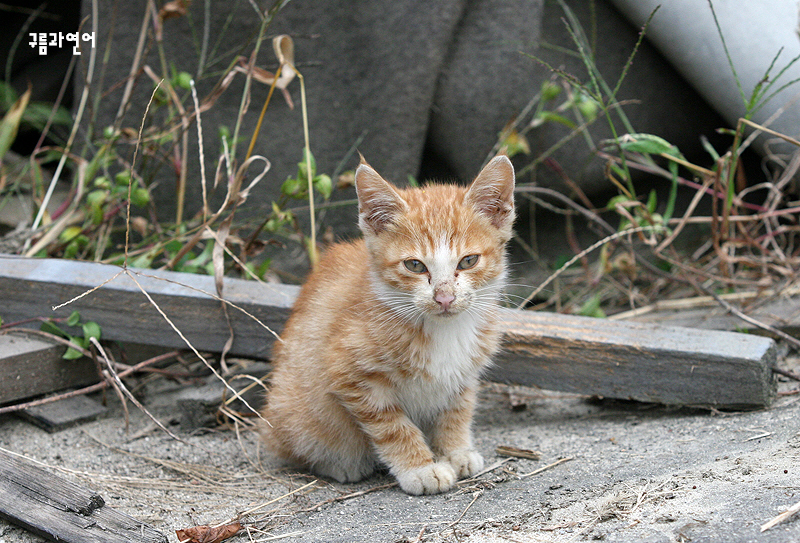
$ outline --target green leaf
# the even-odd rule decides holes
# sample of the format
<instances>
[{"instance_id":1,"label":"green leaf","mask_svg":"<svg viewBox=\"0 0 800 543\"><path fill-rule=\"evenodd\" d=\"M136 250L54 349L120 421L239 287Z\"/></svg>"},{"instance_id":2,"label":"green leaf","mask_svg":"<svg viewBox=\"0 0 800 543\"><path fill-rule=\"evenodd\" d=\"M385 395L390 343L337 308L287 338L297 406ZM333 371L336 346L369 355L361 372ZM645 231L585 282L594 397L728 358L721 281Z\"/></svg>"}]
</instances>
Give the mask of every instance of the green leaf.
<instances>
[{"instance_id":1,"label":"green leaf","mask_svg":"<svg viewBox=\"0 0 800 543\"><path fill-rule=\"evenodd\" d=\"M127 187L130 181L131 177L129 171L125 170L125 171L118 172L115 176L115 182L117 186Z\"/></svg>"},{"instance_id":2,"label":"green leaf","mask_svg":"<svg viewBox=\"0 0 800 543\"><path fill-rule=\"evenodd\" d=\"M256 268L255 272L257 276L263 280L271 265L271 259L267 258ZM0 325L2 322L0 320Z\"/></svg>"},{"instance_id":3,"label":"green leaf","mask_svg":"<svg viewBox=\"0 0 800 543\"><path fill-rule=\"evenodd\" d=\"M302 181L299 174L297 178L288 177L281 187L281 193L288 197L301 198L305 196L306 190L306 186L303 179Z\"/></svg>"},{"instance_id":4,"label":"green leaf","mask_svg":"<svg viewBox=\"0 0 800 543\"><path fill-rule=\"evenodd\" d=\"M40 329L41 331L55 335L61 337L68 337L68 335L57 325L53 322L48 320L41 323Z\"/></svg>"},{"instance_id":5,"label":"green leaf","mask_svg":"<svg viewBox=\"0 0 800 543\"><path fill-rule=\"evenodd\" d=\"M131 201L135 206L140 207L145 207L150 201L150 195L148 190L141 187L139 187L132 190L131 195Z\"/></svg>"},{"instance_id":6,"label":"green leaf","mask_svg":"<svg viewBox=\"0 0 800 543\"><path fill-rule=\"evenodd\" d=\"M148 252L138 256L130 264L130 266L136 268L150 268L154 257L152 253L148 251Z\"/></svg>"},{"instance_id":7,"label":"green leaf","mask_svg":"<svg viewBox=\"0 0 800 543\"><path fill-rule=\"evenodd\" d=\"M663 153L672 156L683 158L677 147L662 138L654 135L636 133L638 134L630 134L620 139L619 145L623 151L643 153L646 154L659 154Z\"/></svg>"},{"instance_id":8,"label":"green leaf","mask_svg":"<svg viewBox=\"0 0 800 543\"><path fill-rule=\"evenodd\" d=\"M22 121L40 130L44 128L52 113L52 105L39 102L31 102L28 106L23 116ZM68 110L64 107L60 107L55 110L51 124L54 125L69 126L72 122L72 118Z\"/></svg>"},{"instance_id":9,"label":"green leaf","mask_svg":"<svg viewBox=\"0 0 800 543\"><path fill-rule=\"evenodd\" d=\"M577 101L576 106L581 115L585 121L590 122L594 121L597 117L599 110L599 105L595 100L583 94L581 99Z\"/></svg>"},{"instance_id":10,"label":"green leaf","mask_svg":"<svg viewBox=\"0 0 800 543\"><path fill-rule=\"evenodd\" d=\"M706 151L712 158L716 163L720 158L719 154L709 141L708 138L703 135L701 135L700 139L703 147Z\"/></svg>"},{"instance_id":11,"label":"green leaf","mask_svg":"<svg viewBox=\"0 0 800 543\"><path fill-rule=\"evenodd\" d=\"M191 90L191 80L192 78L190 74L182 71L177 74L174 78L174 84L177 86L187 90Z\"/></svg>"},{"instance_id":12,"label":"green leaf","mask_svg":"<svg viewBox=\"0 0 800 543\"><path fill-rule=\"evenodd\" d=\"M197 256L190 259L185 262L185 266L187 266L196 269L206 264L211 261L214 244L213 242L208 242L205 246L202 252Z\"/></svg>"},{"instance_id":13,"label":"green leaf","mask_svg":"<svg viewBox=\"0 0 800 543\"><path fill-rule=\"evenodd\" d=\"M168 242L164 245L164 250L168 253L173 255L180 251L183 246L183 242L177 239L173 239Z\"/></svg>"},{"instance_id":14,"label":"green leaf","mask_svg":"<svg viewBox=\"0 0 800 543\"><path fill-rule=\"evenodd\" d=\"M646 207L651 215L656 211L657 203L657 194L654 188L649 194L647 203Z\"/></svg>"},{"instance_id":15,"label":"green leaf","mask_svg":"<svg viewBox=\"0 0 800 543\"><path fill-rule=\"evenodd\" d=\"M510 158L521 153L526 154L530 154L530 145L526 137L515 130L511 130L504 139L500 147L506 147L506 155Z\"/></svg>"},{"instance_id":16,"label":"green leaf","mask_svg":"<svg viewBox=\"0 0 800 543\"><path fill-rule=\"evenodd\" d=\"M75 360L83 357L83 354L79 351L73 348L74 347L69 347L62 357L63 359L70 360Z\"/></svg>"},{"instance_id":17,"label":"green leaf","mask_svg":"<svg viewBox=\"0 0 800 543\"><path fill-rule=\"evenodd\" d=\"M549 81L545 81L542 85L541 90L541 100L544 102L548 102L553 100L559 95L561 91L561 87L557 84L553 82Z\"/></svg>"},{"instance_id":18,"label":"green leaf","mask_svg":"<svg viewBox=\"0 0 800 543\"><path fill-rule=\"evenodd\" d=\"M0 81L0 107L3 111L7 111L18 98L18 94L12 86L6 82Z\"/></svg>"},{"instance_id":19,"label":"green leaf","mask_svg":"<svg viewBox=\"0 0 800 543\"><path fill-rule=\"evenodd\" d=\"M79 226L69 226L62 231L59 235L59 241L66 243L70 241L80 235L83 229Z\"/></svg>"},{"instance_id":20,"label":"green leaf","mask_svg":"<svg viewBox=\"0 0 800 543\"><path fill-rule=\"evenodd\" d=\"M30 88L18 99L17 99L0 122L0 161L4 157L15 141L20 123L29 101L31 93L31 89Z\"/></svg>"},{"instance_id":21,"label":"green leaf","mask_svg":"<svg viewBox=\"0 0 800 543\"><path fill-rule=\"evenodd\" d=\"M609 166L611 170L615 173L617 177L619 177L623 179L627 179L627 172L621 167L617 164L612 162Z\"/></svg>"},{"instance_id":22,"label":"green leaf","mask_svg":"<svg viewBox=\"0 0 800 543\"><path fill-rule=\"evenodd\" d=\"M63 258L68 259L75 259L80 251L80 245L74 241L70 241L66 246L63 253Z\"/></svg>"},{"instance_id":23,"label":"green leaf","mask_svg":"<svg viewBox=\"0 0 800 543\"><path fill-rule=\"evenodd\" d=\"M99 190L94 190L88 193L86 196L87 203L91 205L99 205L105 202L108 195L108 191L103 189L97 189ZM102 177L98 177L97 180L107 179Z\"/></svg>"},{"instance_id":24,"label":"green leaf","mask_svg":"<svg viewBox=\"0 0 800 543\"><path fill-rule=\"evenodd\" d=\"M626 203L630 201L628 197L624 195L618 195L611 198L607 204L606 209L611 210L615 210L617 205Z\"/></svg>"},{"instance_id":25,"label":"green leaf","mask_svg":"<svg viewBox=\"0 0 800 543\"><path fill-rule=\"evenodd\" d=\"M313 181L313 185L315 190L321 194L325 199L329 199L331 195L332 189L332 182L330 177L326 174L322 174L315 177Z\"/></svg>"},{"instance_id":26,"label":"green leaf","mask_svg":"<svg viewBox=\"0 0 800 543\"><path fill-rule=\"evenodd\" d=\"M542 111L538 116L542 123L545 122L554 122L565 126L571 129L575 129L577 125L572 121L556 113L549 111Z\"/></svg>"},{"instance_id":27,"label":"green leaf","mask_svg":"<svg viewBox=\"0 0 800 543\"><path fill-rule=\"evenodd\" d=\"M101 330L99 325L96 322L90 321L82 325L83 334L85 339L94 338L99 340L101 336Z\"/></svg>"},{"instance_id":28,"label":"green leaf","mask_svg":"<svg viewBox=\"0 0 800 543\"><path fill-rule=\"evenodd\" d=\"M584 316L599 318L604 318L607 316L600 307L601 302L601 298L599 294L594 294L590 299L585 302L577 314Z\"/></svg>"},{"instance_id":29,"label":"green leaf","mask_svg":"<svg viewBox=\"0 0 800 543\"><path fill-rule=\"evenodd\" d=\"M105 212L101 204L90 204L90 217L93 225L100 225L103 221L105 217Z\"/></svg>"},{"instance_id":30,"label":"green leaf","mask_svg":"<svg viewBox=\"0 0 800 543\"><path fill-rule=\"evenodd\" d=\"M66 322L67 326L77 326L80 321L80 315L78 311L73 311L68 318Z\"/></svg>"},{"instance_id":31,"label":"green leaf","mask_svg":"<svg viewBox=\"0 0 800 543\"><path fill-rule=\"evenodd\" d=\"M571 260L575 256L568 254L561 254L556 257L553 263L553 270L559 270ZM571 266L572 267L579 265L578 262L574 262Z\"/></svg>"},{"instance_id":32,"label":"green leaf","mask_svg":"<svg viewBox=\"0 0 800 543\"><path fill-rule=\"evenodd\" d=\"M307 171L310 164L311 171L310 176L313 179L316 175L316 162L314 156L308 148L303 148L303 159L298 165L298 178L306 182L310 178Z\"/></svg>"}]
</instances>

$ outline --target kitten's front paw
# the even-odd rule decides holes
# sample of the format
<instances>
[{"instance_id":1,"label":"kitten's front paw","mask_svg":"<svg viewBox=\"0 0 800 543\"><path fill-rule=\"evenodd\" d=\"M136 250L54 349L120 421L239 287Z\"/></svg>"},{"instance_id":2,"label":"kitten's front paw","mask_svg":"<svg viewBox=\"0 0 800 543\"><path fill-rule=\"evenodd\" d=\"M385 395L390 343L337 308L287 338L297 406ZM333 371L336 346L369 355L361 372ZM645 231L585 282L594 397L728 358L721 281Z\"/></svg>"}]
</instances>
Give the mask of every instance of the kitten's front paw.
<instances>
[{"instance_id":1,"label":"kitten's front paw","mask_svg":"<svg viewBox=\"0 0 800 543\"><path fill-rule=\"evenodd\" d=\"M443 462L436 462L414 469L408 471L397 475L397 479L401 489L407 493L412 495L433 494L444 492L452 488L456 480L456 474L450 464Z\"/></svg>"},{"instance_id":2,"label":"kitten's front paw","mask_svg":"<svg viewBox=\"0 0 800 543\"><path fill-rule=\"evenodd\" d=\"M458 479L468 477L476 474L482 470L484 466L484 461L481 455L477 452L473 450L464 449L455 451L439 459L451 465Z\"/></svg>"}]
</instances>

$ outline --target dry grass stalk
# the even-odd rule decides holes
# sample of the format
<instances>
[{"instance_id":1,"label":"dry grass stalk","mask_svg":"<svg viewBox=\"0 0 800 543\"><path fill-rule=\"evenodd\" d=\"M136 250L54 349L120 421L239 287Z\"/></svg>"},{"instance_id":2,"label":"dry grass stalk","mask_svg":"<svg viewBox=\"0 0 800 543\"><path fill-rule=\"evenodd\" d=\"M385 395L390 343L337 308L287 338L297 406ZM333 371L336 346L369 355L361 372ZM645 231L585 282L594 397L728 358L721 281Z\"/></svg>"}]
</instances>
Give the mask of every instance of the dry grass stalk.
<instances>
[{"instance_id":1,"label":"dry grass stalk","mask_svg":"<svg viewBox=\"0 0 800 543\"><path fill-rule=\"evenodd\" d=\"M519 478L521 479L537 475L543 472L559 465L566 462L575 459L572 457L565 457L545 466L544 466L526 474L520 475Z\"/></svg>"},{"instance_id":2,"label":"dry grass stalk","mask_svg":"<svg viewBox=\"0 0 800 543\"><path fill-rule=\"evenodd\" d=\"M785 511L766 523L761 526L760 531L763 532L781 523L786 521L799 512L800 512L800 501L790 507Z\"/></svg>"}]
</instances>

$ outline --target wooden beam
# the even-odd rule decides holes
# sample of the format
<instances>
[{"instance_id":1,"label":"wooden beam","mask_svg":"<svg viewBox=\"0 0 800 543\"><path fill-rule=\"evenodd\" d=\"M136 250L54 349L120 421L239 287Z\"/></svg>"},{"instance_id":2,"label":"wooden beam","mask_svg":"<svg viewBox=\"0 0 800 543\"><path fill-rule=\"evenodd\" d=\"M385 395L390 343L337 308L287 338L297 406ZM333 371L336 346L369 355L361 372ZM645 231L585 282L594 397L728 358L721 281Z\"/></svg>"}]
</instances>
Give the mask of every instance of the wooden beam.
<instances>
[{"instance_id":1,"label":"wooden beam","mask_svg":"<svg viewBox=\"0 0 800 543\"><path fill-rule=\"evenodd\" d=\"M59 390L91 384L99 380L97 370L93 362L87 359L79 360L64 360L62 356L66 350L64 346L42 339L14 334L0 334L0 404L6 403ZM0 298L7 302L11 297L0 288ZM0 305L0 317L7 311Z\"/></svg>"},{"instance_id":2,"label":"wooden beam","mask_svg":"<svg viewBox=\"0 0 800 543\"><path fill-rule=\"evenodd\" d=\"M70 543L167 543L167 538L150 526L106 506L102 497L95 493L7 453L0 451L0 516L49 540Z\"/></svg>"},{"instance_id":3,"label":"wooden beam","mask_svg":"<svg viewBox=\"0 0 800 543\"><path fill-rule=\"evenodd\" d=\"M104 339L150 344L172 348L185 348L186 344L148 300L131 277L123 273L99 289L56 311L54 307L84 293L110 279L120 272L121 268L109 265L56 259L32 259L2 255L0 261L0 315L6 324L34 317L68 317L72 311L79 311L84 321L94 321L100 324ZM211 276L151 270L133 270L137 281L189 341L200 351L221 352L230 335L222 304L205 293L215 293L214 280ZM288 285L266 285L251 281L225 278L223 297L253 315L272 330L280 331L300 288ZM230 354L266 358L275 337L255 321L240 311L230 307L228 311L235 337Z\"/></svg>"},{"instance_id":4,"label":"wooden beam","mask_svg":"<svg viewBox=\"0 0 800 543\"><path fill-rule=\"evenodd\" d=\"M770 338L738 333L663 326L651 324L616 322L593 318L509 310L504 313L505 348L490 376L494 380L561 391L675 405L697 405L727 408L749 408L767 406L775 396L776 382L771 370L776 358L776 343Z\"/></svg>"},{"instance_id":5,"label":"wooden beam","mask_svg":"<svg viewBox=\"0 0 800 543\"><path fill-rule=\"evenodd\" d=\"M770 369L775 359L775 343L767 338L743 334L630 323L546 313L507 311L502 314L506 349L490 376L494 380L582 394L682 405L709 405L719 407L753 407L769 405L777 385ZM119 271L118 267L70 261L9 258L0 258L0 292L9 301L0 310L5 322L38 316L53 316L52 307L104 282ZM85 319L99 322L105 338L174 347L185 346L130 279L123 274L100 289L55 312L62 317L77 309ZM139 277L140 282L189 340L200 350L220 352L228 337L228 327L218 301L197 291L214 292L212 277L168 272L145 272L166 280ZM283 285L262 285L251 281L225 279L224 296L252 313L278 333L298 292L298 287ZM235 337L231 353L258 358L267 358L274 337L244 314L230 310Z\"/></svg>"}]
</instances>

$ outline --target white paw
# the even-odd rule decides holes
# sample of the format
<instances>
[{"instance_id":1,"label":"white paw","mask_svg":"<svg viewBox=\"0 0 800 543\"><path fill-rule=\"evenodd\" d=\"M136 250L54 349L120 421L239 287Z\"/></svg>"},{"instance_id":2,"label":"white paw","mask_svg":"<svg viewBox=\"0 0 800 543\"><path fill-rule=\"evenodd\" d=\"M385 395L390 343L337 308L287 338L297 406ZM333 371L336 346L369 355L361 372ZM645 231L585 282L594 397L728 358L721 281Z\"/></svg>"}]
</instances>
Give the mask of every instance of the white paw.
<instances>
[{"instance_id":1,"label":"white paw","mask_svg":"<svg viewBox=\"0 0 800 543\"><path fill-rule=\"evenodd\" d=\"M470 477L476 474L482 470L484 466L484 461L481 455L473 450L463 449L454 451L440 459L440 461L448 463L453 469L458 478Z\"/></svg>"},{"instance_id":2,"label":"white paw","mask_svg":"<svg viewBox=\"0 0 800 543\"><path fill-rule=\"evenodd\" d=\"M416 495L441 493L451 489L456 480L456 475L451 465L444 462L436 462L398 474L397 479L402 490L409 494Z\"/></svg>"}]
</instances>

